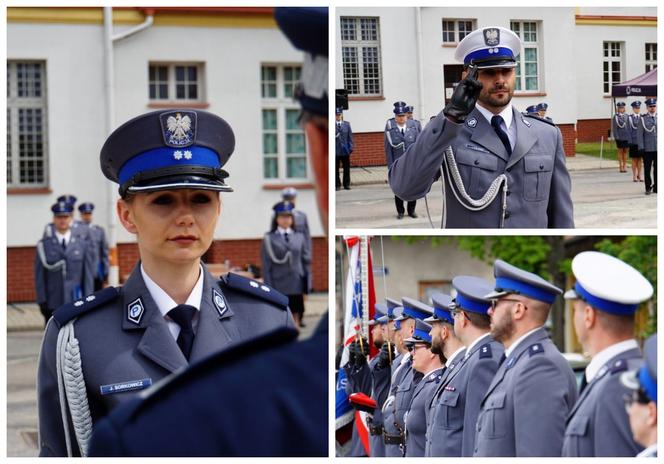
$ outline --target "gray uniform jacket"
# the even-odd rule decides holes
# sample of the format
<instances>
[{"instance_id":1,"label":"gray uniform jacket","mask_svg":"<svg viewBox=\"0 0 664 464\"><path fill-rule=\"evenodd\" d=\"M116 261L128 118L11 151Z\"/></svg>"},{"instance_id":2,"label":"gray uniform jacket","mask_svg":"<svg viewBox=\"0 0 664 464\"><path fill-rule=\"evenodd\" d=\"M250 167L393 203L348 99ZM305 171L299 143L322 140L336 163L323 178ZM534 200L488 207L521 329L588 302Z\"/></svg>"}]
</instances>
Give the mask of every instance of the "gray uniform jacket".
<instances>
[{"instance_id":1,"label":"gray uniform jacket","mask_svg":"<svg viewBox=\"0 0 664 464\"><path fill-rule=\"evenodd\" d=\"M352 135L352 130L349 122L342 120L340 125L335 122L335 157L345 157L350 156L354 149L354 145Z\"/></svg>"},{"instance_id":2,"label":"gray uniform jacket","mask_svg":"<svg viewBox=\"0 0 664 464\"><path fill-rule=\"evenodd\" d=\"M544 328L539 328L525 338L502 364L496 373L482 402L476 428L474 456L519 457L544 457L561 455L564 435L565 421L577 398L577 385L572 369L549 338Z\"/></svg>"},{"instance_id":3,"label":"gray uniform jacket","mask_svg":"<svg viewBox=\"0 0 664 464\"><path fill-rule=\"evenodd\" d=\"M641 124L638 126L637 139L639 149L648 152L657 152L657 115L653 116L648 113L641 117Z\"/></svg>"},{"instance_id":4,"label":"gray uniform jacket","mask_svg":"<svg viewBox=\"0 0 664 464\"><path fill-rule=\"evenodd\" d=\"M568 417L563 449L563 456L572 457L633 457L644 449L633 440L628 417L622 397L630 392L620 383L620 375L627 370L638 369L642 363L640 350L636 348L615 356L600 369L594 379L585 388Z\"/></svg>"},{"instance_id":5,"label":"gray uniform jacket","mask_svg":"<svg viewBox=\"0 0 664 464\"><path fill-rule=\"evenodd\" d=\"M305 243L307 250L306 254L311 258L313 255L312 241L309 228L307 215L302 211L294 209L293 212L293 220L296 230L304 235L305 239ZM305 268L307 276L307 291L304 293L309 293L312 288L312 282L311 261Z\"/></svg>"},{"instance_id":6,"label":"gray uniform jacket","mask_svg":"<svg viewBox=\"0 0 664 464\"><path fill-rule=\"evenodd\" d=\"M641 115L634 113L628 116L628 131L629 137L628 141L630 145L638 145L638 126L641 125Z\"/></svg>"},{"instance_id":7,"label":"gray uniform jacket","mask_svg":"<svg viewBox=\"0 0 664 464\"><path fill-rule=\"evenodd\" d=\"M52 311L63 305L93 292L95 262L94 257L88 243L80 235L72 233L68 244L64 250L55 235L43 238L38 243L34 263L34 271L37 300L39 304L46 304L48 309Z\"/></svg>"},{"instance_id":8,"label":"gray uniform jacket","mask_svg":"<svg viewBox=\"0 0 664 464\"><path fill-rule=\"evenodd\" d=\"M466 350L464 348L452 358L443 373L436 390L430 398L426 408L427 414L427 427L425 451L425 457L439 456L438 451L435 447L439 444L436 438L434 430L434 417L436 405L443 387L448 378L455 372L464 358Z\"/></svg>"},{"instance_id":9,"label":"gray uniform jacket","mask_svg":"<svg viewBox=\"0 0 664 464\"><path fill-rule=\"evenodd\" d=\"M624 113L616 113L613 117L611 123L611 133L614 140L629 141L629 132L628 115Z\"/></svg>"},{"instance_id":10,"label":"gray uniform jacket","mask_svg":"<svg viewBox=\"0 0 664 464\"><path fill-rule=\"evenodd\" d=\"M446 368L442 367L430 373L419 382L415 388L412 396L410 406L405 416L406 436L406 457L425 457L426 436L427 426L426 424L427 408Z\"/></svg>"},{"instance_id":11,"label":"gray uniform jacket","mask_svg":"<svg viewBox=\"0 0 664 464\"><path fill-rule=\"evenodd\" d=\"M98 261L95 270L95 277L103 281L108 275L109 271L109 249L104 230L101 226L92 223L89 228L93 244L97 251Z\"/></svg>"},{"instance_id":12,"label":"gray uniform jacket","mask_svg":"<svg viewBox=\"0 0 664 464\"><path fill-rule=\"evenodd\" d=\"M390 387L391 372L391 368L378 368L377 363L380 356L376 356L371 362L372 376L372 397L377 403L377 407L373 414L372 423L373 427L383 427L383 418L382 407L388 395ZM370 453L372 457L385 457L385 444L381 433L370 435Z\"/></svg>"},{"instance_id":13,"label":"gray uniform jacket","mask_svg":"<svg viewBox=\"0 0 664 464\"><path fill-rule=\"evenodd\" d=\"M390 388L390 393L383 406L383 416L384 432L392 436L403 435L405 428L403 417L409 406L413 391L416 384L416 379L419 380L422 374L416 374L418 378L415 378L412 366L412 358L409 358L407 362L393 375L393 379ZM402 457L402 450L398 445L385 443L385 457Z\"/></svg>"},{"instance_id":14,"label":"gray uniform jacket","mask_svg":"<svg viewBox=\"0 0 664 464\"><path fill-rule=\"evenodd\" d=\"M463 185L469 196L474 199L482 198L496 178L503 173L507 178L508 192L504 228L574 228L570 177L566 167L561 130L537 118L525 116L513 108L513 122L516 126L516 144L510 156L486 118L475 108L462 125L449 122L442 112L425 127L415 144L389 168L389 183L395 195L404 200L415 200L424 196L428 193L442 164L445 149L452 148ZM502 204L502 193L497 196L484 210L470 211L458 201L455 195L456 189L446 181L445 199L447 207L447 228L500 228Z\"/></svg>"},{"instance_id":15,"label":"gray uniform jacket","mask_svg":"<svg viewBox=\"0 0 664 464\"><path fill-rule=\"evenodd\" d=\"M390 167L397 159L403 155L408 148L415 143L421 131L413 120L406 120L403 135L394 118L386 121L384 142L386 159L387 166Z\"/></svg>"},{"instance_id":16,"label":"gray uniform jacket","mask_svg":"<svg viewBox=\"0 0 664 464\"><path fill-rule=\"evenodd\" d=\"M472 457L475 447L475 427L480 410L480 404L498 368L498 363L504 351L504 346L490 337L472 348L439 388L432 402L433 409L431 417L430 450L432 456L459 457Z\"/></svg>"},{"instance_id":17,"label":"gray uniform jacket","mask_svg":"<svg viewBox=\"0 0 664 464\"><path fill-rule=\"evenodd\" d=\"M311 261L308 248L304 234L297 231L289 233L288 243L279 231L275 230L264 235L261 254L263 266L263 276L265 283L273 287L285 295L294 295L303 294L308 291L308 279L306 270Z\"/></svg>"},{"instance_id":18,"label":"gray uniform jacket","mask_svg":"<svg viewBox=\"0 0 664 464\"><path fill-rule=\"evenodd\" d=\"M63 306L56 311L48 323L40 352L37 377L40 456L66 456L67 452L60 404L56 363L58 332L67 322L72 321L81 356L83 377L93 424L117 406L132 398L143 389L187 366L187 361L169 330L168 326L146 287L141 274L139 262L123 287L109 287L82 301ZM195 336L189 362L193 362L238 343L260 336L284 326L293 327L294 323L287 308L287 298L274 290L268 291L248 279L230 273L218 281L204 268L203 293ZM72 438L74 455L80 455L75 438ZM70 437L74 437L72 422L68 420Z\"/></svg>"}]
</instances>

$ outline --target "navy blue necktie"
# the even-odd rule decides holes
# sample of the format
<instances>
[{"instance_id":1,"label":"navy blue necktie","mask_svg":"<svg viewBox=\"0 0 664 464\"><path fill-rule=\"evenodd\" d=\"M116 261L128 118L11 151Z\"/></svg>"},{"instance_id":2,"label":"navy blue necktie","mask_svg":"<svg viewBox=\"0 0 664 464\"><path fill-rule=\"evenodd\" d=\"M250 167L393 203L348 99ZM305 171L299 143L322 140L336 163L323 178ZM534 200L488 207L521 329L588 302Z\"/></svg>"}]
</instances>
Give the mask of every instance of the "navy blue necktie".
<instances>
[{"instance_id":1,"label":"navy blue necktie","mask_svg":"<svg viewBox=\"0 0 664 464\"><path fill-rule=\"evenodd\" d=\"M173 321L179 325L181 329L177 339L177 343L185 357L188 361L192 348L194 339L194 335L192 323L193 318L196 313L197 309L192 306L183 304L177 306L169 311L167 314Z\"/></svg>"},{"instance_id":2,"label":"navy blue necktie","mask_svg":"<svg viewBox=\"0 0 664 464\"><path fill-rule=\"evenodd\" d=\"M62 241L61 246L63 251L67 250L66 249L66 239L63 238Z\"/></svg>"},{"instance_id":3,"label":"navy blue necktie","mask_svg":"<svg viewBox=\"0 0 664 464\"><path fill-rule=\"evenodd\" d=\"M491 120L491 124L504 146L509 156L512 154L512 150L510 142L507 133L500 127L503 122L503 118L498 115L494 115Z\"/></svg>"}]
</instances>

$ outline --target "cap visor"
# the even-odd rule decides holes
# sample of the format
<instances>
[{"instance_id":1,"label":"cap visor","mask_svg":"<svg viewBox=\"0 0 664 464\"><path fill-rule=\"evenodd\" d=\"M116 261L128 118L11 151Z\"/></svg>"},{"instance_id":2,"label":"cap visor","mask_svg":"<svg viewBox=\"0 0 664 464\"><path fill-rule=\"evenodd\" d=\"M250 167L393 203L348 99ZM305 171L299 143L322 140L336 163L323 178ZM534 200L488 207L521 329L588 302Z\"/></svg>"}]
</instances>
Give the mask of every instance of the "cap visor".
<instances>
[{"instance_id":1,"label":"cap visor","mask_svg":"<svg viewBox=\"0 0 664 464\"><path fill-rule=\"evenodd\" d=\"M433 316L423 319L423 322L428 322L426 323L432 322L436 322L440 321L436 316Z\"/></svg>"},{"instance_id":2,"label":"cap visor","mask_svg":"<svg viewBox=\"0 0 664 464\"><path fill-rule=\"evenodd\" d=\"M493 300L507 295L511 292L501 291L493 291L483 297L485 299Z\"/></svg>"},{"instance_id":3,"label":"cap visor","mask_svg":"<svg viewBox=\"0 0 664 464\"><path fill-rule=\"evenodd\" d=\"M127 192L134 193L159 191L162 190L187 189L212 190L222 192L232 192L233 190L230 186L226 185L222 180L198 176L182 175L172 176L163 177L140 183L140 185L133 185L127 189Z\"/></svg>"}]
</instances>

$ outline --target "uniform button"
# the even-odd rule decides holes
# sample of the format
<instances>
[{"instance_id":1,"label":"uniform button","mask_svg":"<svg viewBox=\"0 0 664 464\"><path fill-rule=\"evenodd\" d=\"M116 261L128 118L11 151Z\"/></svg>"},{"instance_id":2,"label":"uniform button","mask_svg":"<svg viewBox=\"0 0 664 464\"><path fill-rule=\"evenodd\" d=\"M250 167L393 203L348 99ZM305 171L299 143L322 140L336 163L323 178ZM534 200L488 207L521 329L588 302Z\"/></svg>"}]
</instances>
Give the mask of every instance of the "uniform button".
<instances>
[{"instance_id":1,"label":"uniform button","mask_svg":"<svg viewBox=\"0 0 664 464\"><path fill-rule=\"evenodd\" d=\"M505 219L508 219L510 217L510 213L508 210L505 214Z\"/></svg>"},{"instance_id":2,"label":"uniform button","mask_svg":"<svg viewBox=\"0 0 664 464\"><path fill-rule=\"evenodd\" d=\"M510 194L512 193L511 190L509 190L506 192L506 196L512 195Z\"/></svg>"},{"instance_id":3,"label":"uniform button","mask_svg":"<svg viewBox=\"0 0 664 464\"><path fill-rule=\"evenodd\" d=\"M511 172L512 167L511 169L511 167L506 169L507 172Z\"/></svg>"},{"instance_id":4,"label":"uniform button","mask_svg":"<svg viewBox=\"0 0 664 464\"><path fill-rule=\"evenodd\" d=\"M475 160L474 163L475 165L479 165L479 160Z\"/></svg>"},{"instance_id":5,"label":"uniform button","mask_svg":"<svg viewBox=\"0 0 664 464\"><path fill-rule=\"evenodd\" d=\"M544 165L540 165L540 169L543 170L544 169Z\"/></svg>"}]
</instances>

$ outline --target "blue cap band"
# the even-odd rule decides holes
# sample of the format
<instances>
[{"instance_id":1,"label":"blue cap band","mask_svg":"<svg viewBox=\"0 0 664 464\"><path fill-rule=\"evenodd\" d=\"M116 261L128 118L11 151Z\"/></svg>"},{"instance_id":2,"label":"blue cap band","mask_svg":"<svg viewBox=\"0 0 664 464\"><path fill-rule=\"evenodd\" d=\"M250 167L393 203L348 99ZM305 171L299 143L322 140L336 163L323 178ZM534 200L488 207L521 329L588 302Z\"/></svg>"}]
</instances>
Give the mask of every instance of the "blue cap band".
<instances>
[{"instance_id":1,"label":"blue cap band","mask_svg":"<svg viewBox=\"0 0 664 464\"><path fill-rule=\"evenodd\" d=\"M655 380L651 376L647 367L643 366L639 371L638 377L640 384L642 388L651 400L657 403L657 384Z\"/></svg>"},{"instance_id":2,"label":"blue cap band","mask_svg":"<svg viewBox=\"0 0 664 464\"><path fill-rule=\"evenodd\" d=\"M398 320L395 320L395 328L396 330L400 330L401 325L400 322L402 321Z\"/></svg>"},{"instance_id":3,"label":"blue cap band","mask_svg":"<svg viewBox=\"0 0 664 464\"><path fill-rule=\"evenodd\" d=\"M415 328L413 335L414 338L417 338L430 344L431 344L432 339L429 333L422 330L416 329Z\"/></svg>"},{"instance_id":4,"label":"blue cap band","mask_svg":"<svg viewBox=\"0 0 664 464\"><path fill-rule=\"evenodd\" d=\"M137 173L175 166L195 166L215 168L220 168L220 163L219 158L216 152L208 148L200 146L190 146L182 148L158 148L146 151L130 159L123 165L118 174L119 184L122 185L131 179Z\"/></svg>"},{"instance_id":5,"label":"blue cap band","mask_svg":"<svg viewBox=\"0 0 664 464\"><path fill-rule=\"evenodd\" d=\"M447 322L454 325L454 321L451 315L448 310L446 310L435 307L434 309L434 313L437 318L443 321Z\"/></svg>"},{"instance_id":6,"label":"blue cap band","mask_svg":"<svg viewBox=\"0 0 664 464\"><path fill-rule=\"evenodd\" d=\"M464 310L483 314L487 314L490 304L483 302L476 301L465 297L460 293L457 293L455 300L458 306L459 306Z\"/></svg>"},{"instance_id":7,"label":"blue cap band","mask_svg":"<svg viewBox=\"0 0 664 464\"><path fill-rule=\"evenodd\" d=\"M638 304L624 304L615 302L594 296L590 293L577 282L574 288L575 292L584 299L587 303L596 308L609 313L619 315L633 315L638 307Z\"/></svg>"},{"instance_id":8,"label":"blue cap band","mask_svg":"<svg viewBox=\"0 0 664 464\"><path fill-rule=\"evenodd\" d=\"M493 58L498 60L503 59L507 59L514 60L514 55L512 50L508 48L504 47L494 47L490 48L478 50L467 55L464 59L464 65L470 65L473 60L483 60Z\"/></svg>"},{"instance_id":9,"label":"blue cap band","mask_svg":"<svg viewBox=\"0 0 664 464\"><path fill-rule=\"evenodd\" d=\"M520 281L502 277L496 278L495 289L502 291L511 291L551 304L555 301L556 295Z\"/></svg>"},{"instance_id":10,"label":"blue cap band","mask_svg":"<svg viewBox=\"0 0 664 464\"><path fill-rule=\"evenodd\" d=\"M405 315L418 319L422 320L430 316L430 314L412 307L404 305L404 315Z\"/></svg>"}]
</instances>

